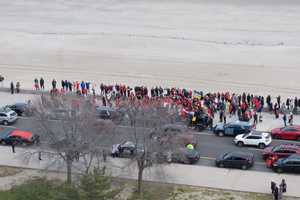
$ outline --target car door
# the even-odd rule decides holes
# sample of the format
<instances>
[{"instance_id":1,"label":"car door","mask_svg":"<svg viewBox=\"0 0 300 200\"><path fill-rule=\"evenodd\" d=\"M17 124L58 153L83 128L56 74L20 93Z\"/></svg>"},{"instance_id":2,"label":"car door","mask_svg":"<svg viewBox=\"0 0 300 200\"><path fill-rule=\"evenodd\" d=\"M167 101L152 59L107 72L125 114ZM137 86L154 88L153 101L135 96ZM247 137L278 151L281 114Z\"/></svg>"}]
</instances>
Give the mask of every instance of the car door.
<instances>
[{"instance_id":1,"label":"car door","mask_svg":"<svg viewBox=\"0 0 300 200\"><path fill-rule=\"evenodd\" d=\"M225 126L225 135L228 135L233 136L234 134L234 130L235 126L233 125L227 125L229 126Z\"/></svg>"},{"instance_id":2,"label":"car door","mask_svg":"<svg viewBox=\"0 0 300 200\"><path fill-rule=\"evenodd\" d=\"M234 135L244 134L243 133L245 132L243 128L244 127L239 126L235 126L234 129Z\"/></svg>"},{"instance_id":3,"label":"car door","mask_svg":"<svg viewBox=\"0 0 300 200\"><path fill-rule=\"evenodd\" d=\"M224 167L231 167L232 165L232 164L234 157L233 156L229 156L225 158L224 159L223 161Z\"/></svg>"},{"instance_id":4,"label":"car door","mask_svg":"<svg viewBox=\"0 0 300 200\"><path fill-rule=\"evenodd\" d=\"M297 130L290 127L287 127L283 129L281 136L283 139L291 140L295 139L295 133Z\"/></svg>"},{"instance_id":5,"label":"car door","mask_svg":"<svg viewBox=\"0 0 300 200\"><path fill-rule=\"evenodd\" d=\"M289 159L288 159L284 161L283 170L283 171L288 172L293 172L294 170L294 161Z\"/></svg>"},{"instance_id":6,"label":"car door","mask_svg":"<svg viewBox=\"0 0 300 200\"><path fill-rule=\"evenodd\" d=\"M296 173L300 173L300 160L298 159L296 160L294 160L294 172Z\"/></svg>"},{"instance_id":7,"label":"car door","mask_svg":"<svg viewBox=\"0 0 300 200\"><path fill-rule=\"evenodd\" d=\"M257 142L257 137L252 135L248 136L247 136L244 141L244 144L249 145L253 145L251 146L256 145L258 144L256 144Z\"/></svg>"}]
</instances>

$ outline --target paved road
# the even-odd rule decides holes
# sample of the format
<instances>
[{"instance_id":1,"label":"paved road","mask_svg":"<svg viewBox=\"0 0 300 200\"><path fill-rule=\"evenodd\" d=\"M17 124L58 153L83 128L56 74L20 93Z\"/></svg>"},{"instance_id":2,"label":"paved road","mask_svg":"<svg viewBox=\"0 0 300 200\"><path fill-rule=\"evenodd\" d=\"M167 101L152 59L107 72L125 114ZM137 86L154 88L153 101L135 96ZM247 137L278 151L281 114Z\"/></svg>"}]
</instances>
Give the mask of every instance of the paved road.
<instances>
[{"instance_id":1,"label":"paved road","mask_svg":"<svg viewBox=\"0 0 300 200\"><path fill-rule=\"evenodd\" d=\"M192 132L197 136L201 158L197 164L197 165L210 166L214 166L214 161L216 157L222 153L229 151L236 151L251 152L254 154L256 163L254 167L250 170L269 172L273 172L271 170L265 167L265 164L262 159L261 154L262 150L254 147L238 147L233 144L233 137L221 137L215 136L212 132L208 131L204 131L202 132ZM38 131L37 124L33 118L22 117L13 126L21 129L30 130L34 132ZM120 127L117 134L112 139L111 143L118 143L124 140L131 140L134 138L129 138L133 136L133 135L129 133L128 128L130 127ZM296 143L293 141L273 140L272 145L282 144L289 143ZM107 145L111 144L105 143Z\"/></svg>"}]
</instances>

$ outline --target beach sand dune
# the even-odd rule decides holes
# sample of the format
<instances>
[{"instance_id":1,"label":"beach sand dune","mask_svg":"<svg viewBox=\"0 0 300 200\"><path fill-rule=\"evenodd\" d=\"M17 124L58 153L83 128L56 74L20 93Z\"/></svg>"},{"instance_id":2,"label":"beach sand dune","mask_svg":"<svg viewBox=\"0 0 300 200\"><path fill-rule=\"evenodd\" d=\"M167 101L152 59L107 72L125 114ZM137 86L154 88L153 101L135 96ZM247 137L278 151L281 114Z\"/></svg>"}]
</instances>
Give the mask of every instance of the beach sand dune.
<instances>
[{"instance_id":1,"label":"beach sand dune","mask_svg":"<svg viewBox=\"0 0 300 200\"><path fill-rule=\"evenodd\" d=\"M49 83L52 78L60 79L83 80L111 83L118 83L122 82L132 84L186 87L207 91L229 90L235 92L252 92L258 94L280 94L284 96L294 96L300 94L299 76L300 72L300 1L294 1L265 0L259 1L227 0L223 1L193 0L189 1L179 0L73 0L67 1L59 0L51 1L29 0L2 0L0 4L0 73L6 77L5 85L9 86L9 80L20 81L23 87L32 88L34 78L43 76Z\"/></svg>"}]
</instances>

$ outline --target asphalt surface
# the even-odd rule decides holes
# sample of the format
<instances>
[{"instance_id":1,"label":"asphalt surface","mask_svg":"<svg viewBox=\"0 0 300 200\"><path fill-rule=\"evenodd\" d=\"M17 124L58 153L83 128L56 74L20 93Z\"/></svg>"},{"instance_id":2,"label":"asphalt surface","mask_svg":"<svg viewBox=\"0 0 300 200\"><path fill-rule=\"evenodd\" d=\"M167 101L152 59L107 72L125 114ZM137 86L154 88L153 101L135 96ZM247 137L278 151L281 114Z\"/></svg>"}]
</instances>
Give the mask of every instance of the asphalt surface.
<instances>
[{"instance_id":1,"label":"asphalt surface","mask_svg":"<svg viewBox=\"0 0 300 200\"><path fill-rule=\"evenodd\" d=\"M253 147L246 147L248 146L240 147L234 145L232 137L220 137L216 135L210 131L204 131L200 132L190 131L197 136L198 142L198 148L200 152L201 158L196 164L198 165L211 166L215 166L214 162L216 157L223 153L232 151L236 151L249 152L253 153L255 157L255 164L250 170L269 172L272 172L272 170L267 168L261 156L263 150ZM117 134L112 137L110 142L104 141L102 145L110 145L113 143L119 143L125 140L133 140L132 136L134 135L130 133L130 127L122 126L117 127ZM24 130L28 130L32 131L37 134L38 125L35 119L33 118L20 117L16 123L11 126ZM280 144L293 143L297 143L297 141L273 140L271 146Z\"/></svg>"}]
</instances>

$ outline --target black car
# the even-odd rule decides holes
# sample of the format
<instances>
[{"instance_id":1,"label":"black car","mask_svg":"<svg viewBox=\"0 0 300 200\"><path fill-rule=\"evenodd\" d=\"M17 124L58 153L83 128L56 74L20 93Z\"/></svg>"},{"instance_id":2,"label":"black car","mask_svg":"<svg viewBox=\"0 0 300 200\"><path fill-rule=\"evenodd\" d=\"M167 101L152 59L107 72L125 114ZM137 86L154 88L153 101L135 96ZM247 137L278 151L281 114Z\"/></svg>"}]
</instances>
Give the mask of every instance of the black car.
<instances>
[{"instance_id":1,"label":"black car","mask_svg":"<svg viewBox=\"0 0 300 200\"><path fill-rule=\"evenodd\" d=\"M293 154L286 158L281 158L276 161L273 165L273 170L279 173L286 172L296 173L300 173L300 155L296 154Z\"/></svg>"},{"instance_id":2,"label":"black car","mask_svg":"<svg viewBox=\"0 0 300 200\"><path fill-rule=\"evenodd\" d=\"M219 167L224 168L222 167L229 168L237 168L245 170L253 166L254 162L254 155L251 153L233 152L227 152L218 157L215 162L217 167Z\"/></svg>"},{"instance_id":3,"label":"black car","mask_svg":"<svg viewBox=\"0 0 300 200\"><path fill-rule=\"evenodd\" d=\"M213 131L216 135L221 136L235 136L237 135L251 132L252 126L253 125L249 122L237 121L233 122L230 122L226 124L222 123L217 124L213 129Z\"/></svg>"},{"instance_id":4,"label":"black car","mask_svg":"<svg viewBox=\"0 0 300 200\"><path fill-rule=\"evenodd\" d=\"M114 157L130 157L135 155L136 153L144 151L143 150L143 146L141 145L137 145L134 143L130 141L126 141L119 144L114 144L112 147L111 156Z\"/></svg>"},{"instance_id":5,"label":"black car","mask_svg":"<svg viewBox=\"0 0 300 200\"><path fill-rule=\"evenodd\" d=\"M193 164L197 162L200 158L200 153L196 149L190 150L186 148L181 148L172 153L171 158L171 162L181 163L188 164Z\"/></svg>"},{"instance_id":6,"label":"black car","mask_svg":"<svg viewBox=\"0 0 300 200\"><path fill-rule=\"evenodd\" d=\"M14 104L6 106L8 107L12 110L16 112L18 115L18 116L22 116L27 110L28 112L28 104L26 103L16 103Z\"/></svg>"}]
</instances>

